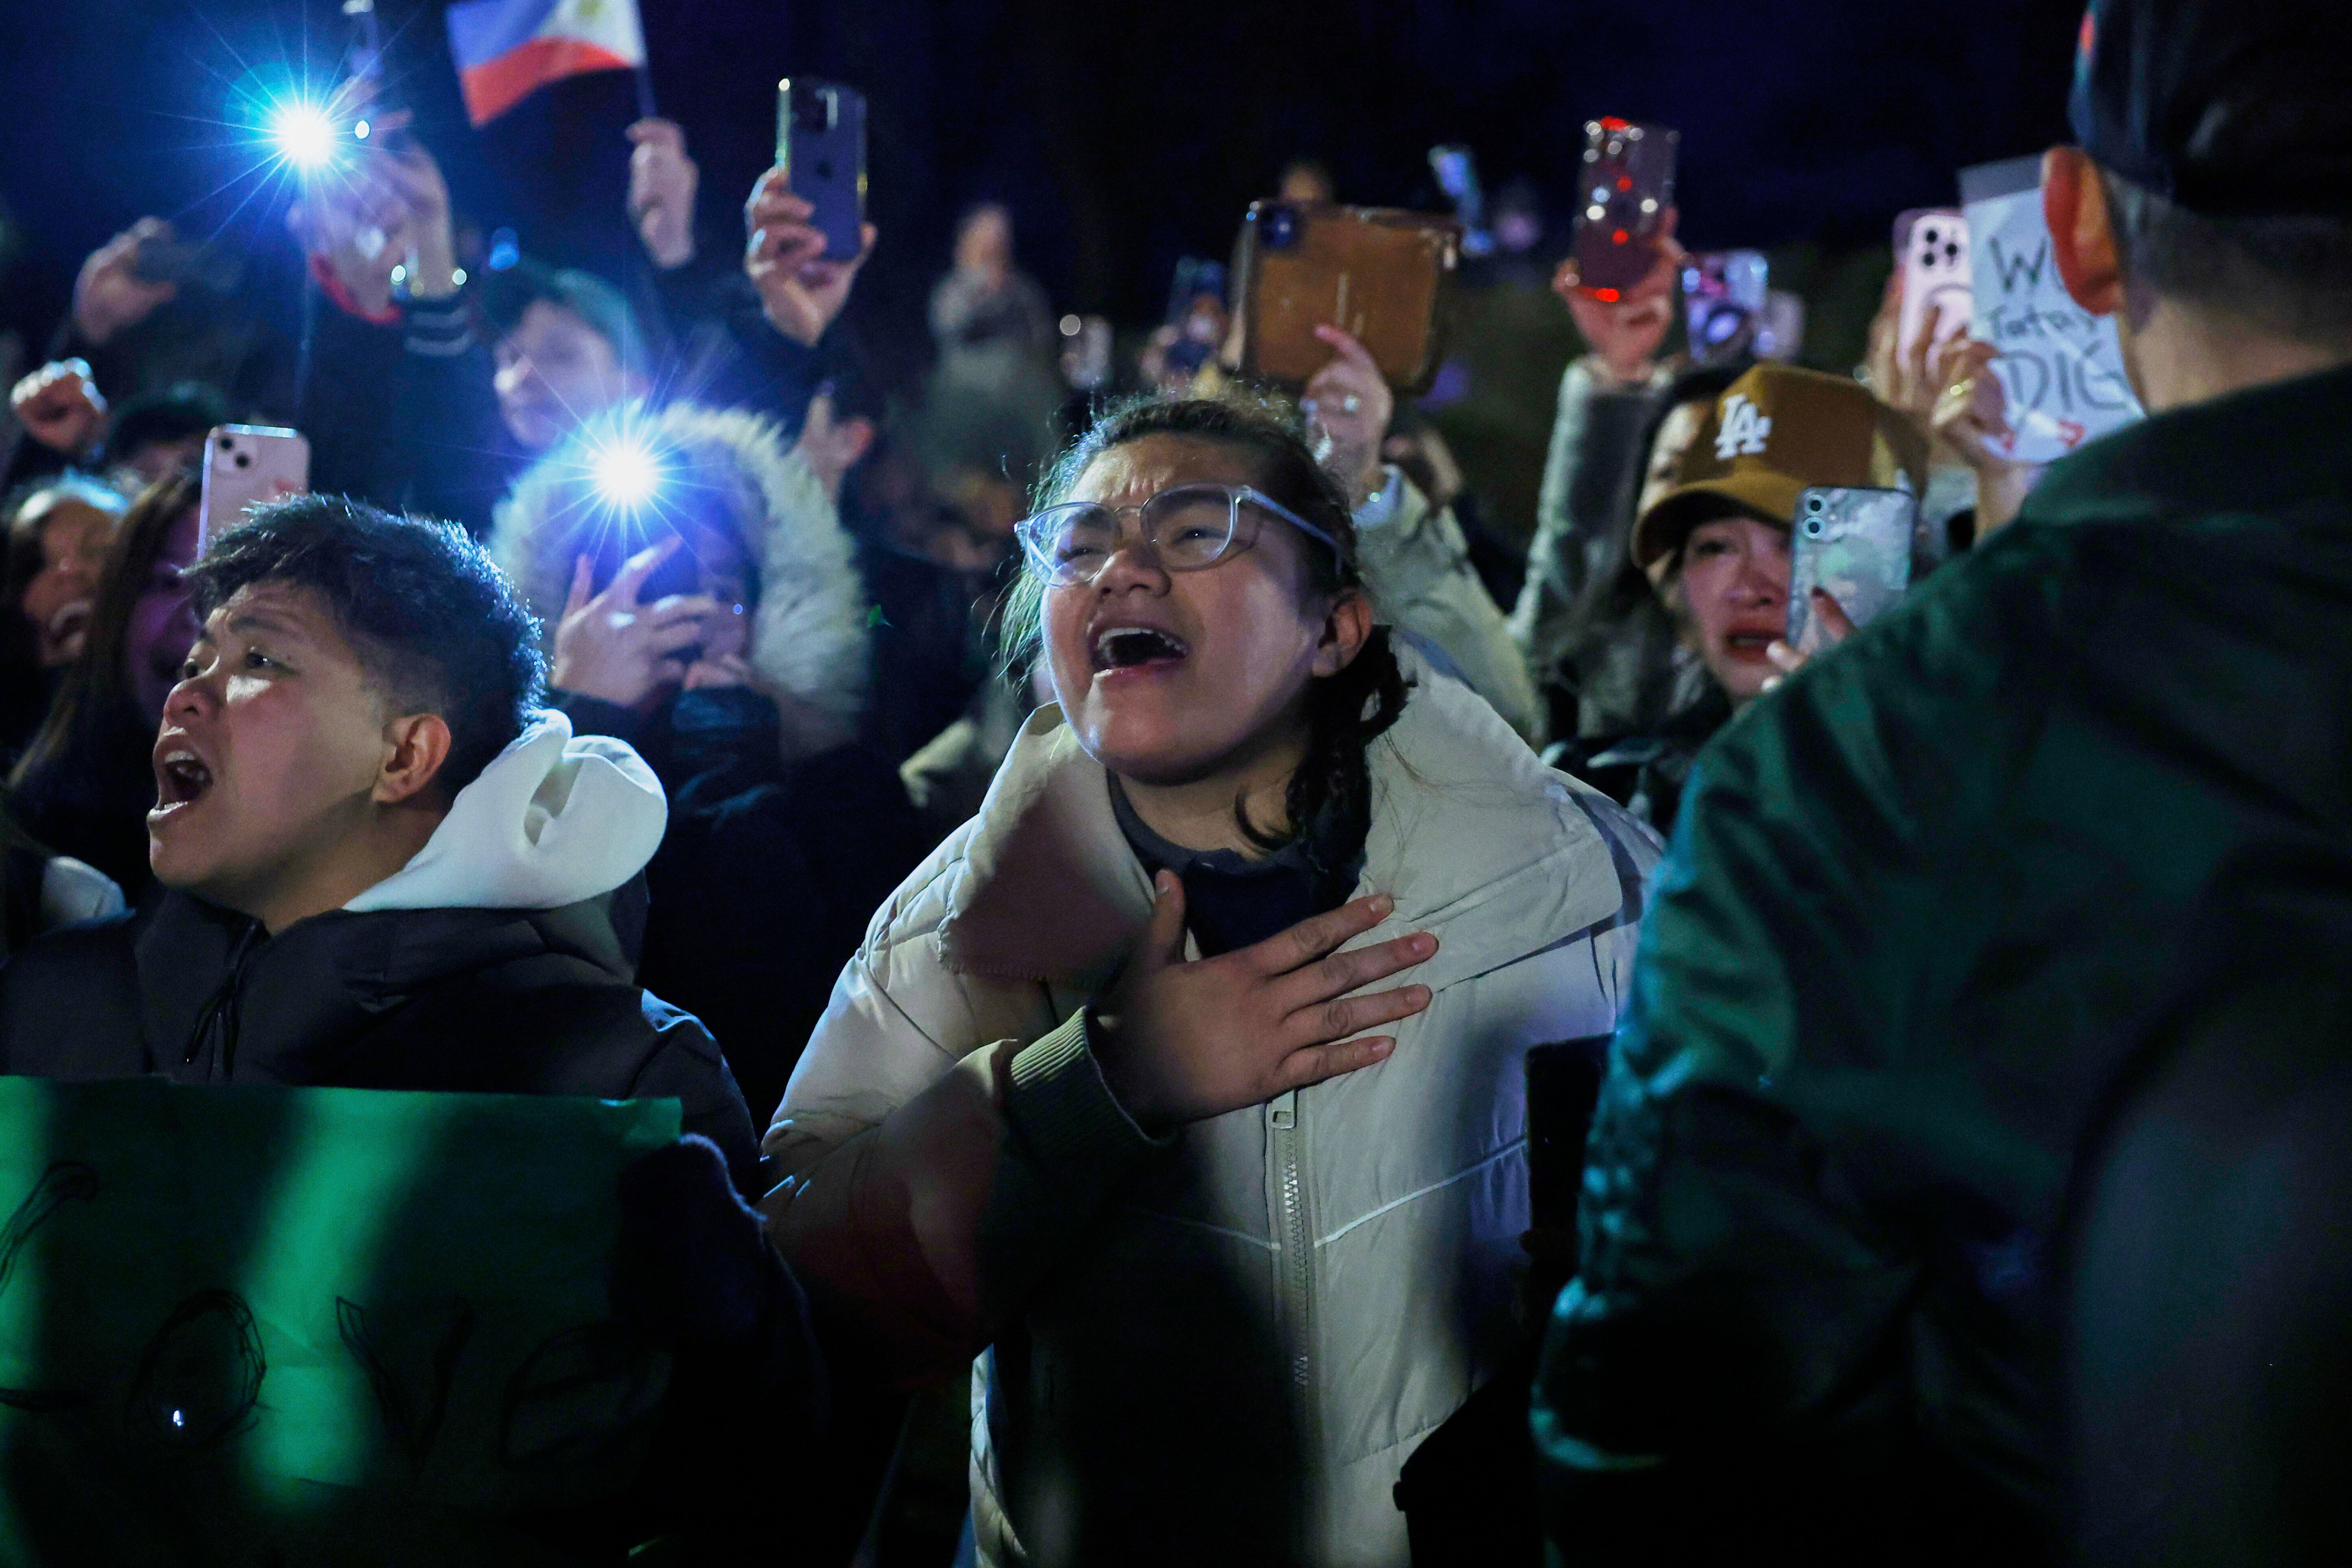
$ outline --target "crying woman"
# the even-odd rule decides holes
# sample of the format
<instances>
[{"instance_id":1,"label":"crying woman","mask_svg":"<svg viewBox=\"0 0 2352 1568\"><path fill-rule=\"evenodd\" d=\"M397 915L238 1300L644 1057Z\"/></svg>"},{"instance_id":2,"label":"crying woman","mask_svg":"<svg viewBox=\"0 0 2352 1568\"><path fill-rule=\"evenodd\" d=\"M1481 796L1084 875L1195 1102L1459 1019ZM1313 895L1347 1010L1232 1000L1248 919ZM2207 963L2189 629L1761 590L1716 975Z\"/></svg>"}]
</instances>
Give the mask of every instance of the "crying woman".
<instances>
[{"instance_id":1,"label":"crying woman","mask_svg":"<svg viewBox=\"0 0 2352 1568\"><path fill-rule=\"evenodd\" d=\"M1615 807L1543 765L1480 698L1399 658L1363 586L1349 506L1282 412L1243 402L1147 400L1106 416L1060 459L1024 524L1024 617L1056 698L1025 725L981 809L887 902L836 987L766 1142L781 1185L764 1201L771 1231L803 1280L874 1328L901 1380L948 1375L984 1350L985 1418L975 1426L973 1516L982 1562L1040 1564L1125 1562L1408 1563L1404 1522L1391 1496L1404 1458L1490 1374L1509 1341L1513 1259L1528 1218L1521 1058L1529 1046L1611 1029L1653 846Z\"/></svg>"}]
</instances>

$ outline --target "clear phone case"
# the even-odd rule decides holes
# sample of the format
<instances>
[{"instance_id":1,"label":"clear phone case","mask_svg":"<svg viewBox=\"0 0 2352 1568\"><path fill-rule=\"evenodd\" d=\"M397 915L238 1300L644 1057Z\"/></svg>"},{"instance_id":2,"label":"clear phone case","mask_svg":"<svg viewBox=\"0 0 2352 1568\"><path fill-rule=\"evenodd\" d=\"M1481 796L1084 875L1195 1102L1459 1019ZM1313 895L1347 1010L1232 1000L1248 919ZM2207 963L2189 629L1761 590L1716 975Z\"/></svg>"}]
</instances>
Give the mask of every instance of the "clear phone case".
<instances>
[{"instance_id":1,"label":"clear phone case","mask_svg":"<svg viewBox=\"0 0 2352 1568\"><path fill-rule=\"evenodd\" d=\"M1858 628L1898 604L1909 587L1916 499L1899 489L1822 487L1801 492L1793 523L1788 641L1798 651L1811 655L1824 647L1822 625L1812 610L1812 589L1825 589Z\"/></svg>"}]
</instances>

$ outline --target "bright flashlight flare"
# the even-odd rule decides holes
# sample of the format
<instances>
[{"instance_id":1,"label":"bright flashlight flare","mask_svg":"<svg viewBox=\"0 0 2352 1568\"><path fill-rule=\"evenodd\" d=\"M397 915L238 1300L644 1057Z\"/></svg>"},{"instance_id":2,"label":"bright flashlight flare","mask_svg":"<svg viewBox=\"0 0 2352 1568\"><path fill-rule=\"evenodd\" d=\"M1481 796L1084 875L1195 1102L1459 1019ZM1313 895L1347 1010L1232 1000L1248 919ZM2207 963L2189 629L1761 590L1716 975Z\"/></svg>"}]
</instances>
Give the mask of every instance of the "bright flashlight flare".
<instances>
[{"instance_id":1,"label":"bright flashlight flare","mask_svg":"<svg viewBox=\"0 0 2352 1568\"><path fill-rule=\"evenodd\" d=\"M623 442L603 447L591 458L592 477L598 490L608 504L620 509L635 509L652 498L661 479L661 468L651 452L635 442Z\"/></svg>"},{"instance_id":2,"label":"bright flashlight flare","mask_svg":"<svg viewBox=\"0 0 2352 1568\"><path fill-rule=\"evenodd\" d=\"M270 121L270 135L281 157L300 170L310 171L324 167L334 156L337 132L334 123L320 107L296 101L278 109Z\"/></svg>"}]
</instances>

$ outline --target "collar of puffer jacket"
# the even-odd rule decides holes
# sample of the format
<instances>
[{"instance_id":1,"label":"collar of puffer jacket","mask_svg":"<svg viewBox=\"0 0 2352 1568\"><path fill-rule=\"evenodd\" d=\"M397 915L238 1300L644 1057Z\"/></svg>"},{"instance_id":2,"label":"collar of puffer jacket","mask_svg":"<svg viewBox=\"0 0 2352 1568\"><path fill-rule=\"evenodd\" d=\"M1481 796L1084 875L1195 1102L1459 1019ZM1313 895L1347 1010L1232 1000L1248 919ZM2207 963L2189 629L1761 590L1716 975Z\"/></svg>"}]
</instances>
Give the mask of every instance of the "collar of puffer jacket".
<instances>
[{"instance_id":1,"label":"collar of puffer jacket","mask_svg":"<svg viewBox=\"0 0 2352 1568\"><path fill-rule=\"evenodd\" d=\"M1348 945L1365 946L1412 929L1438 934L1441 951L1413 976L1434 989L1485 972L1580 931L1638 918L1647 830L1588 787L1543 765L1482 699L1401 653L1415 686L1401 718L1371 745L1372 816L1357 897L1385 890L1397 900L1390 921ZM1057 709L1048 705L1029 719L990 788L950 878L939 940L948 966L962 973L1044 981L1089 993L1108 981L1149 918L1150 884L1117 826L1102 767L1086 754Z\"/></svg>"}]
</instances>

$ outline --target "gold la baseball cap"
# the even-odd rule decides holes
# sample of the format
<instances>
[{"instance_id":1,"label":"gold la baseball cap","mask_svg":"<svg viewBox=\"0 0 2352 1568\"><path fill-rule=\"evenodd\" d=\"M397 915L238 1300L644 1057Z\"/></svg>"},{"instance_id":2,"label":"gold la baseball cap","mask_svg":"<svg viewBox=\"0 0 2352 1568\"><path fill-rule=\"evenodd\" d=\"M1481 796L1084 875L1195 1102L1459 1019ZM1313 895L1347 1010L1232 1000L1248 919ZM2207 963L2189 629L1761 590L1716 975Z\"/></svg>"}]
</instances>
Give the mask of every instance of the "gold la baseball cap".
<instances>
[{"instance_id":1,"label":"gold la baseball cap","mask_svg":"<svg viewBox=\"0 0 2352 1568\"><path fill-rule=\"evenodd\" d=\"M1894 488L1922 494L1928 471L1925 436L1854 381L1768 361L1748 370L1709 405L1696 437L1676 467L1674 487L1638 518L1630 541L1633 563L1654 577L1699 522L1731 510L1784 528L1791 526L1801 492L1811 487Z\"/></svg>"}]
</instances>

